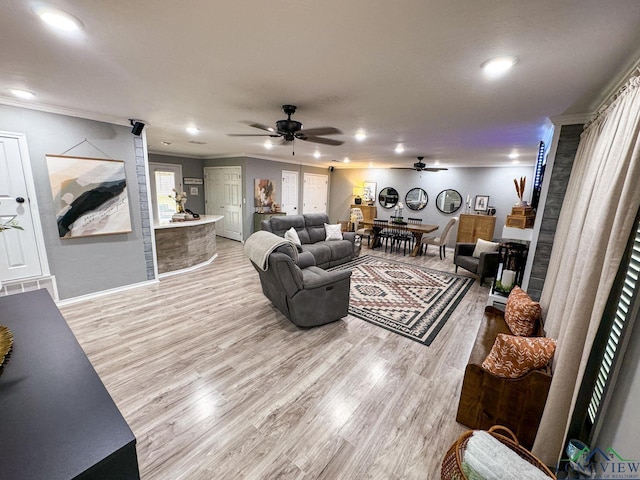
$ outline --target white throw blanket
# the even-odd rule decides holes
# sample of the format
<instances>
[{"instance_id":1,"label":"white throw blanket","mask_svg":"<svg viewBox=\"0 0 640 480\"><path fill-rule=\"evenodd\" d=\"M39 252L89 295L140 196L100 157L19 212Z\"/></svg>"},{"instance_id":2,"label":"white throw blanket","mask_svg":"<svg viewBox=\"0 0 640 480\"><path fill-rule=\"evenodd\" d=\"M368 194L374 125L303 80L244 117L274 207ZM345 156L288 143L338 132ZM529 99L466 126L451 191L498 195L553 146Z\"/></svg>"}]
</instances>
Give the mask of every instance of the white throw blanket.
<instances>
[{"instance_id":1,"label":"white throw blanket","mask_svg":"<svg viewBox=\"0 0 640 480\"><path fill-rule=\"evenodd\" d=\"M471 468L473 473L467 476L468 478L490 480L548 480L550 477L536 467L525 460L490 434L484 431L474 431L466 446L463 457L463 462Z\"/></svg>"},{"instance_id":2,"label":"white throw blanket","mask_svg":"<svg viewBox=\"0 0 640 480\"><path fill-rule=\"evenodd\" d=\"M268 257L274 250L283 245L289 245L293 253L294 261L297 261L298 253L295 245L291 242L270 232L264 231L257 231L247 238L244 245L244 252L257 267L264 271L268 270Z\"/></svg>"}]
</instances>

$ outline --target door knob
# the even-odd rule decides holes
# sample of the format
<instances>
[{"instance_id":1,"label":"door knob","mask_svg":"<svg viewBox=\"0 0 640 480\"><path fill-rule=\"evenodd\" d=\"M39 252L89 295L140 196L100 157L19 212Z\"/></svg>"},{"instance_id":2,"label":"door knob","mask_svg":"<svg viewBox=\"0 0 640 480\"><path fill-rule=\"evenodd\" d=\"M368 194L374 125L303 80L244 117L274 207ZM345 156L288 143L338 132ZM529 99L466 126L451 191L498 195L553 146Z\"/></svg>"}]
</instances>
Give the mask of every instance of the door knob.
<instances>
[{"instance_id":1,"label":"door knob","mask_svg":"<svg viewBox=\"0 0 640 480\"><path fill-rule=\"evenodd\" d=\"M22 197L17 197L16 200L17 203L24 203L25 201L26 200Z\"/></svg>"}]
</instances>

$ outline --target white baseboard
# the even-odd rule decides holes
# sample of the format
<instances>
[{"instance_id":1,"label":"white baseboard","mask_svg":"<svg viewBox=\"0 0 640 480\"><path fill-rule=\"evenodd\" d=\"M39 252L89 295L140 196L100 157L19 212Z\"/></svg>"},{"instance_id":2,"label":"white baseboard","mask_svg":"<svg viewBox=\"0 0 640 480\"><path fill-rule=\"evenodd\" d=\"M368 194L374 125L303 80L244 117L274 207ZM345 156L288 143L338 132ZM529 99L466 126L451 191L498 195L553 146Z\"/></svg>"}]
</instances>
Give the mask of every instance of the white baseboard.
<instances>
[{"instance_id":1,"label":"white baseboard","mask_svg":"<svg viewBox=\"0 0 640 480\"><path fill-rule=\"evenodd\" d=\"M67 299L56 302L58 306L62 306L76 303L92 299L98 298L115 293L123 292L124 291L147 286L159 283L159 280L155 279L156 280L151 280L137 283L93 293Z\"/></svg>"}]
</instances>

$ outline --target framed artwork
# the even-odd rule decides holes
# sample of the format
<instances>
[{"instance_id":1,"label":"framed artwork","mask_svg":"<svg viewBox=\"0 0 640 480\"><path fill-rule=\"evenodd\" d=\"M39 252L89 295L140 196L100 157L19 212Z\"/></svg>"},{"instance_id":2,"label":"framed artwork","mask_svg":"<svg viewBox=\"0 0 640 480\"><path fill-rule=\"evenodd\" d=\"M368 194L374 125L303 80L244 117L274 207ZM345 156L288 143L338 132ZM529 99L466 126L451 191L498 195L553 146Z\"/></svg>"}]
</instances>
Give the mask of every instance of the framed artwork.
<instances>
[{"instance_id":1,"label":"framed artwork","mask_svg":"<svg viewBox=\"0 0 640 480\"><path fill-rule=\"evenodd\" d=\"M197 196L199 195L199 191L198 187L195 187L191 186L190 189L190 195L193 196Z\"/></svg>"},{"instance_id":2,"label":"framed artwork","mask_svg":"<svg viewBox=\"0 0 640 480\"><path fill-rule=\"evenodd\" d=\"M184 177L183 180L183 184L186 185L203 185L203 178Z\"/></svg>"},{"instance_id":3,"label":"framed artwork","mask_svg":"<svg viewBox=\"0 0 640 480\"><path fill-rule=\"evenodd\" d=\"M272 181L267 179L255 179L255 207L271 207L275 200L275 187Z\"/></svg>"},{"instance_id":4,"label":"framed artwork","mask_svg":"<svg viewBox=\"0 0 640 480\"><path fill-rule=\"evenodd\" d=\"M363 184L364 191L363 196L364 201L368 203L371 202L375 202L376 197L377 182L365 181Z\"/></svg>"},{"instance_id":5,"label":"framed artwork","mask_svg":"<svg viewBox=\"0 0 640 480\"><path fill-rule=\"evenodd\" d=\"M60 238L70 238L131 232L131 221L126 182L124 161L56 155L46 155L47 164L58 230Z\"/></svg>"},{"instance_id":6,"label":"framed artwork","mask_svg":"<svg viewBox=\"0 0 640 480\"><path fill-rule=\"evenodd\" d=\"M476 195L475 198L474 206L474 210L479 212L480 211L484 212L487 210L489 202L489 196L485 195Z\"/></svg>"}]
</instances>

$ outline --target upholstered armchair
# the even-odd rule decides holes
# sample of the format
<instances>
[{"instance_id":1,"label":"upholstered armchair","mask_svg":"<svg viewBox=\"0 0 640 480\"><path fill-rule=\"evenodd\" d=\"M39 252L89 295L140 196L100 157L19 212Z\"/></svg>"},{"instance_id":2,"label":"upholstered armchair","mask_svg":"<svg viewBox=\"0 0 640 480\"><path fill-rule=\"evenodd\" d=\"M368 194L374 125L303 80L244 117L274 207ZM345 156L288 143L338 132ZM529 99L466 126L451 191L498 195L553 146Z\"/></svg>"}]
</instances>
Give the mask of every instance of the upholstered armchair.
<instances>
[{"instance_id":1,"label":"upholstered armchair","mask_svg":"<svg viewBox=\"0 0 640 480\"><path fill-rule=\"evenodd\" d=\"M367 245L370 245L370 239L373 232L372 227L360 227L359 223L364 221L364 216L362 210L359 208L355 207L350 209L350 219L354 227L353 228L354 232L359 235L363 238L367 237Z\"/></svg>"},{"instance_id":2,"label":"upholstered armchair","mask_svg":"<svg viewBox=\"0 0 640 480\"><path fill-rule=\"evenodd\" d=\"M296 256L291 248L283 245L268 255L268 266L265 271L251 261L259 274L263 292L282 313L298 327L311 327L326 324L340 319L348 314L350 281L351 270L343 270L330 272L315 266L315 260L311 252L301 252Z\"/></svg>"},{"instance_id":3,"label":"upholstered armchair","mask_svg":"<svg viewBox=\"0 0 640 480\"><path fill-rule=\"evenodd\" d=\"M478 258L472 256L476 246L476 243L456 243L454 253L454 263L456 266L455 270L457 274L459 266L479 276L480 278L480 285L482 285L485 278L494 278L497 273L499 264L500 256L499 252L481 252Z\"/></svg>"}]
</instances>

